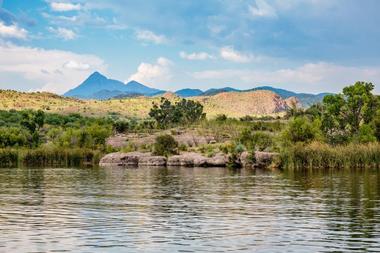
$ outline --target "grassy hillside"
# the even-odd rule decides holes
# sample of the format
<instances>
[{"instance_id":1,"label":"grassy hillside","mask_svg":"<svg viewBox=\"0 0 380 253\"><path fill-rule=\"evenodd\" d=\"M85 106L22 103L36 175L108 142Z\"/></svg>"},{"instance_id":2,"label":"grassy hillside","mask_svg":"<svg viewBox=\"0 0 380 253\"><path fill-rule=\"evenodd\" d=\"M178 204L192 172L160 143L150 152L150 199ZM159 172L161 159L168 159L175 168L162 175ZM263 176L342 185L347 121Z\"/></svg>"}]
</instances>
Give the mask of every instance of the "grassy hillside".
<instances>
[{"instance_id":1,"label":"grassy hillside","mask_svg":"<svg viewBox=\"0 0 380 253\"><path fill-rule=\"evenodd\" d=\"M28 109L41 109L45 111L67 114L72 113L78 113L88 116L105 116L111 114L119 114L120 116L142 118L147 117L153 102L159 103L161 97L139 97L108 100L103 101L95 100L82 100L64 97L49 93L43 92L26 93L22 92L0 90L0 110L8 110L13 109L17 110ZM196 97L191 99L201 102L208 117L213 117L219 114L225 114L230 117L242 117L248 115L256 116L265 115L275 115L281 113L285 110L287 101L282 99L274 93L269 91L256 91L241 93L234 92L226 93L221 93L214 96L204 97ZM173 96L164 96L173 101L181 99L173 94Z\"/></svg>"}]
</instances>

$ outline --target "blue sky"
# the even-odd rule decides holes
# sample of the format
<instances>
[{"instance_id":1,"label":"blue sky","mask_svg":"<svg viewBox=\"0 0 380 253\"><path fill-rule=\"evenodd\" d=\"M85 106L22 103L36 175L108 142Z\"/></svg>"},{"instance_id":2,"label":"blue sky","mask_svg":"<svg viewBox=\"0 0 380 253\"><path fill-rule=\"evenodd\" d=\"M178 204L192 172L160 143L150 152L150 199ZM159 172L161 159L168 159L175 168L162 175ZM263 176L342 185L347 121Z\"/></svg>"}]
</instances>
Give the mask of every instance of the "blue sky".
<instances>
[{"instance_id":1,"label":"blue sky","mask_svg":"<svg viewBox=\"0 0 380 253\"><path fill-rule=\"evenodd\" d=\"M212 87L252 88L261 85L269 85L301 92L339 92L341 88L358 80L380 83L380 14L380 1L375 0L180 0L34 0L0 0L0 88L29 91L44 90L61 93L77 85L96 69L111 78L125 81L136 80L155 88L175 90L187 87L206 89Z\"/></svg>"}]
</instances>

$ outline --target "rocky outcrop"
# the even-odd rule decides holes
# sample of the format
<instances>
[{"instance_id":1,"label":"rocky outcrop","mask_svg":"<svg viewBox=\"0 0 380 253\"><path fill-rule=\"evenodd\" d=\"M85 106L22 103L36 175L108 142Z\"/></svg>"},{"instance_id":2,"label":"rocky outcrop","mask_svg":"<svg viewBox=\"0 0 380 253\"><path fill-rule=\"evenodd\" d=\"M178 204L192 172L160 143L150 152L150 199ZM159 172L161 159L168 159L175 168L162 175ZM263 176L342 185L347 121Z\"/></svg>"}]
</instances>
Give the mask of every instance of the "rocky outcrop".
<instances>
[{"instance_id":1,"label":"rocky outcrop","mask_svg":"<svg viewBox=\"0 0 380 253\"><path fill-rule=\"evenodd\" d=\"M134 152L126 153L116 152L118 153L114 153L108 154L101 159L99 165L102 166L112 165L123 166L137 166L139 162L139 159L143 157L150 156L150 154L148 153Z\"/></svg>"},{"instance_id":2,"label":"rocky outcrop","mask_svg":"<svg viewBox=\"0 0 380 253\"><path fill-rule=\"evenodd\" d=\"M229 161L229 159L228 155L221 153L219 153L214 156L210 158L207 159L207 163L209 167L226 167Z\"/></svg>"},{"instance_id":3,"label":"rocky outcrop","mask_svg":"<svg viewBox=\"0 0 380 253\"><path fill-rule=\"evenodd\" d=\"M245 168L248 167L252 166L253 164L253 157L252 153L248 152L249 151L245 151L241 153L240 158L240 162L241 166Z\"/></svg>"},{"instance_id":4,"label":"rocky outcrop","mask_svg":"<svg viewBox=\"0 0 380 253\"><path fill-rule=\"evenodd\" d=\"M122 153L112 153L103 157L100 162L100 166L136 166L160 166L183 167L226 167L229 162L229 156L223 153L219 153L211 157L206 157L198 153L190 152L183 153L179 155L175 155L168 158L161 156L155 156L148 153L134 152L126 153ZM248 152L243 152L238 158L236 162L243 167L252 168L266 168L273 164L273 162L277 159L279 155L278 153L262 152L255 152L254 155Z\"/></svg>"},{"instance_id":5,"label":"rocky outcrop","mask_svg":"<svg viewBox=\"0 0 380 253\"><path fill-rule=\"evenodd\" d=\"M256 151L254 157L254 162L253 167L256 168L266 168L273 164L274 163L277 158L278 160L279 155L278 153L266 152L262 152Z\"/></svg>"},{"instance_id":6,"label":"rocky outcrop","mask_svg":"<svg viewBox=\"0 0 380 253\"><path fill-rule=\"evenodd\" d=\"M168 161L167 165L169 166L173 166L192 167L202 167L207 166L207 161L208 159L200 154L190 152L192 153L184 153L180 155L176 155L169 158Z\"/></svg>"},{"instance_id":7,"label":"rocky outcrop","mask_svg":"<svg viewBox=\"0 0 380 253\"><path fill-rule=\"evenodd\" d=\"M140 157L138 162L138 166L162 166L160 167L166 166L167 162L167 161L166 157L162 156L142 156L144 157Z\"/></svg>"}]
</instances>

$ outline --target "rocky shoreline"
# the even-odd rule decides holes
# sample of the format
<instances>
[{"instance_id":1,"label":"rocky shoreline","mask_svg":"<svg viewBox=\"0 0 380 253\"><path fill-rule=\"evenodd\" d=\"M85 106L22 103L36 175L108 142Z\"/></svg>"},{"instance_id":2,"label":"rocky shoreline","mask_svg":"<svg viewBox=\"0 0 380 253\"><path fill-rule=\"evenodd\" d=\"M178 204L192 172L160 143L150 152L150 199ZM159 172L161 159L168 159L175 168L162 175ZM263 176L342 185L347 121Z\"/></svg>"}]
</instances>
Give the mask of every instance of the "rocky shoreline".
<instances>
[{"instance_id":1,"label":"rocky shoreline","mask_svg":"<svg viewBox=\"0 0 380 253\"><path fill-rule=\"evenodd\" d=\"M229 155L222 153L218 153L211 157L206 157L201 154L192 152L186 152L168 157L151 155L151 153L134 152L124 153L118 152L108 154L101 159L99 165L102 167L118 166L125 167L169 167L227 167L230 163L232 159L234 160L233 163L241 167L252 168L264 168L273 167L275 161L279 155L278 153L262 152L256 152L251 154L248 152L244 152L238 157L234 159Z\"/></svg>"}]
</instances>

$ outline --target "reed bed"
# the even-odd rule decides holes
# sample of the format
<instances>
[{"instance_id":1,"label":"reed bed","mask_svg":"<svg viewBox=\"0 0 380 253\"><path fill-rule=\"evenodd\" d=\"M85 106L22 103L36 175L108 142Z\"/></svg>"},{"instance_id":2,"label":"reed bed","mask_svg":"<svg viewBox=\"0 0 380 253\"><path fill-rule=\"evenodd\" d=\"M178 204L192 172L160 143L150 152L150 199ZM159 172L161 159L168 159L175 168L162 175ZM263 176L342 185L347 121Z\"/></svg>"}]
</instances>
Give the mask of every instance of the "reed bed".
<instances>
[{"instance_id":1,"label":"reed bed","mask_svg":"<svg viewBox=\"0 0 380 253\"><path fill-rule=\"evenodd\" d=\"M39 166L43 167L47 166L58 167L83 166L96 166L101 158L101 152L95 150L83 149L78 149L40 148L35 149L0 149L0 167L7 168L11 167L26 166Z\"/></svg>"},{"instance_id":2,"label":"reed bed","mask_svg":"<svg viewBox=\"0 0 380 253\"><path fill-rule=\"evenodd\" d=\"M289 170L303 170L326 169L355 168L380 168L380 143L360 144L353 144L334 146L318 142L305 145L298 144L288 148L281 153L282 167Z\"/></svg>"}]
</instances>

